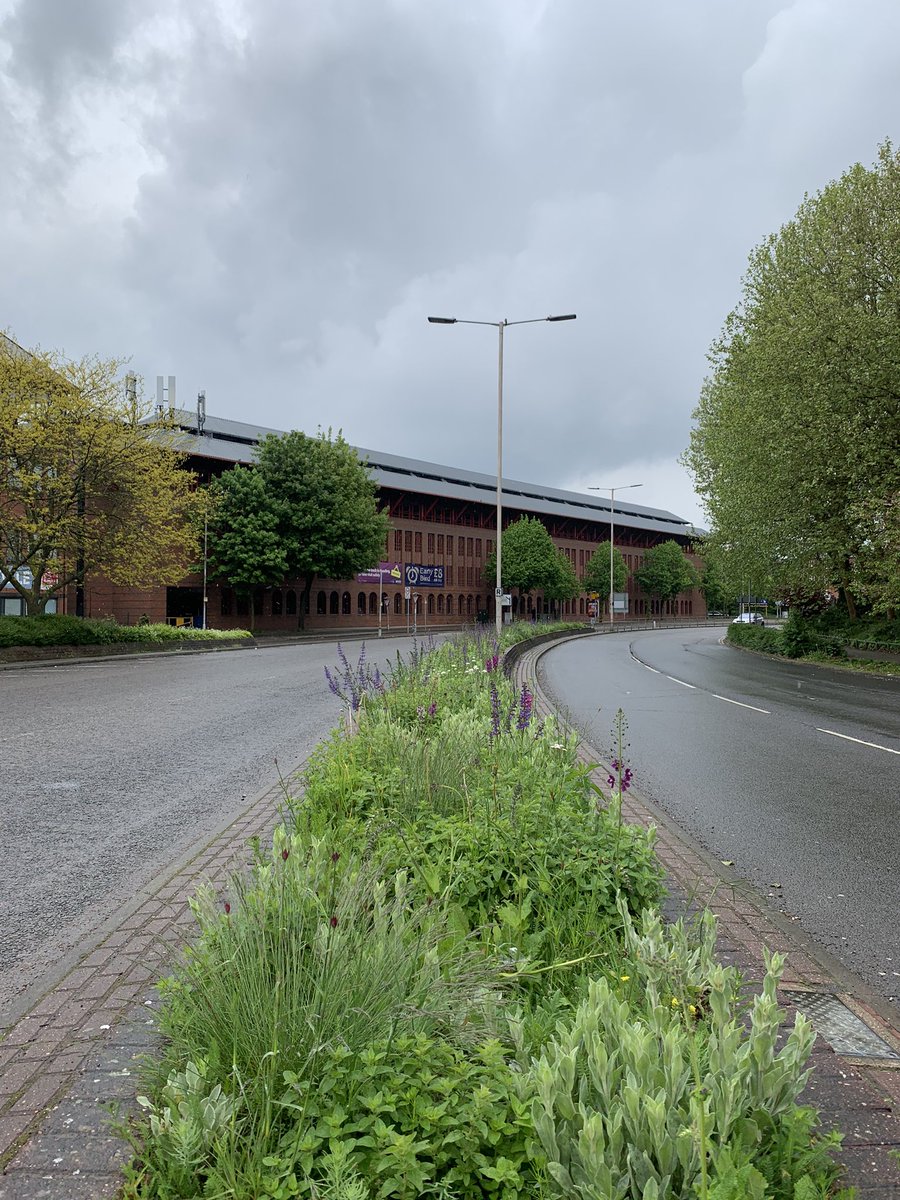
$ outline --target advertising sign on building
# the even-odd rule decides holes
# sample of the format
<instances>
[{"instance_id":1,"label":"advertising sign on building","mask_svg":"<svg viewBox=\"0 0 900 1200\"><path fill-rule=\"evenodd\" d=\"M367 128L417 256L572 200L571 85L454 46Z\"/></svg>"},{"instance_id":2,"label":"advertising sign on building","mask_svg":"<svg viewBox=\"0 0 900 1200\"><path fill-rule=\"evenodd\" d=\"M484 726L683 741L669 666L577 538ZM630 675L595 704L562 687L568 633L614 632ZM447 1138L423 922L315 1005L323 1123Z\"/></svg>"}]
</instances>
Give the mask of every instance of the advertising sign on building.
<instances>
[{"instance_id":1,"label":"advertising sign on building","mask_svg":"<svg viewBox=\"0 0 900 1200\"><path fill-rule=\"evenodd\" d=\"M398 562L380 562L377 566L369 570L359 573L356 577L357 582L362 584L379 583L379 579L384 583L400 584L403 578L402 569L402 564Z\"/></svg>"},{"instance_id":2,"label":"advertising sign on building","mask_svg":"<svg viewBox=\"0 0 900 1200\"><path fill-rule=\"evenodd\" d=\"M421 587L444 587L444 565L416 564L406 563L405 568L405 581L407 585Z\"/></svg>"}]
</instances>

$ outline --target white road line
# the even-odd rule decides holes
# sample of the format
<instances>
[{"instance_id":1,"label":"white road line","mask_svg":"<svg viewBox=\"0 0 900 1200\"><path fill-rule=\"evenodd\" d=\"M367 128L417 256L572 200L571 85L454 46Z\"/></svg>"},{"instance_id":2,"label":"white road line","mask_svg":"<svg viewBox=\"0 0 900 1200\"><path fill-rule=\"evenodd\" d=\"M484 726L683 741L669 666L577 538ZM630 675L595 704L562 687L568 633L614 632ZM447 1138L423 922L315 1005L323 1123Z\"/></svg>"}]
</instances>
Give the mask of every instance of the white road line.
<instances>
[{"instance_id":1,"label":"white road line","mask_svg":"<svg viewBox=\"0 0 900 1200\"><path fill-rule=\"evenodd\" d=\"M767 715L771 715L770 710L766 710L761 708L740 702L712 692L712 695L716 698L735 705L739 706Z\"/></svg>"},{"instance_id":2,"label":"white road line","mask_svg":"<svg viewBox=\"0 0 900 1200\"><path fill-rule=\"evenodd\" d=\"M675 677L668 675L664 676L670 680L674 682L692 690L697 690L695 685L692 685Z\"/></svg>"},{"instance_id":3,"label":"white road line","mask_svg":"<svg viewBox=\"0 0 900 1200\"><path fill-rule=\"evenodd\" d=\"M816 727L818 731L846 740L872 748L874 748L895 754L900 755L900 750L898 750L839 733L838 732L822 728Z\"/></svg>"}]
</instances>

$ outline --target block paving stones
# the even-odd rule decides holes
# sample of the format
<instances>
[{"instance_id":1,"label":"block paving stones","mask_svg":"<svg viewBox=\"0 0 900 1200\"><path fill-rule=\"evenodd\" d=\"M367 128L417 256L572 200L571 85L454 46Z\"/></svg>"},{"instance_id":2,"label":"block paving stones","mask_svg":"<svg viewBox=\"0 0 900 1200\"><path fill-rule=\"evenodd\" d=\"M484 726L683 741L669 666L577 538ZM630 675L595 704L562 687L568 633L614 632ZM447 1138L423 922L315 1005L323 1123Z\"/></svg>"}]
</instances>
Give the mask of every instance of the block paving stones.
<instances>
[{"instance_id":1,"label":"block paving stones","mask_svg":"<svg viewBox=\"0 0 900 1200\"><path fill-rule=\"evenodd\" d=\"M269 840L284 793L280 784L256 799L232 824L158 886L76 963L63 979L0 1032L0 1200L98 1200L116 1195L130 1150L111 1125L111 1107L124 1114L133 1108L140 1060L158 1045L153 985L194 927L189 900L203 881L224 891L231 873L247 862L250 838ZM670 891L667 914L672 917L706 902L718 916L721 958L739 967L751 981L762 977L764 948L784 950L789 957L782 990L827 993L837 997L898 1053L896 1059L844 1058L819 1035L813 1053L813 1074L804 1099L820 1108L824 1127L842 1130L845 1183L859 1188L859 1200L900 1200L900 1164L889 1152L900 1149L900 1037L889 1012L799 930L734 877L650 803L631 790L624 808L626 820L658 826L657 851L665 868ZM519 683L528 679L537 692L537 711L550 712L550 705L533 682L541 646L519 657L514 668ZM597 752L584 746L585 758L597 763Z\"/></svg>"}]
</instances>

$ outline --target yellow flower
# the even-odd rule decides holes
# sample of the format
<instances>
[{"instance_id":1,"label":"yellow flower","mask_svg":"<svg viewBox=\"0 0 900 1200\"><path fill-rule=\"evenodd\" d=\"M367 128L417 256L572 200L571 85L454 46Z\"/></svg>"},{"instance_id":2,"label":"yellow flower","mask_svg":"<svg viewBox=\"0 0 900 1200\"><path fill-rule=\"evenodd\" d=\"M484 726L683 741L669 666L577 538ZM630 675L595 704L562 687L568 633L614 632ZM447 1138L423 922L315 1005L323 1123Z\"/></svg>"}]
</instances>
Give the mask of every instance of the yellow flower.
<instances>
[{"instance_id":1,"label":"yellow flower","mask_svg":"<svg viewBox=\"0 0 900 1200\"><path fill-rule=\"evenodd\" d=\"M671 1001L671 1007L675 1007L679 1006L680 1001L675 997L673 997Z\"/></svg>"},{"instance_id":2,"label":"yellow flower","mask_svg":"<svg viewBox=\"0 0 900 1200\"><path fill-rule=\"evenodd\" d=\"M629 975L620 975L620 980L624 982L629 981L630 977Z\"/></svg>"},{"instance_id":3,"label":"yellow flower","mask_svg":"<svg viewBox=\"0 0 900 1200\"><path fill-rule=\"evenodd\" d=\"M695 1005L691 1004L688 1007L690 1012L692 1015L696 1015L697 1011L697 1009Z\"/></svg>"}]
</instances>

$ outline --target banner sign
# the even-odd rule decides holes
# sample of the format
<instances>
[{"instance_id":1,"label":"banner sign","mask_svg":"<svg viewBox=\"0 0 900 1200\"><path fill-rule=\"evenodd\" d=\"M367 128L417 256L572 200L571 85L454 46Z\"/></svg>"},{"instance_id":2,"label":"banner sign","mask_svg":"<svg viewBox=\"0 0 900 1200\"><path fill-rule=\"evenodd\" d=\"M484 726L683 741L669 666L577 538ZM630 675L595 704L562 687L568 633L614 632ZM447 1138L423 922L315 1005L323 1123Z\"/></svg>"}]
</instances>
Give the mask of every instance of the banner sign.
<instances>
[{"instance_id":1,"label":"banner sign","mask_svg":"<svg viewBox=\"0 0 900 1200\"><path fill-rule=\"evenodd\" d=\"M378 566L367 571L360 573L356 576L357 582L362 584L379 583L379 579L384 583L401 584L403 576L401 562L380 562Z\"/></svg>"},{"instance_id":2,"label":"banner sign","mask_svg":"<svg viewBox=\"0 0 900 1200\"><path fill-rule=\"evenodd\" d=\"M444 565L415 564L407 563L405 567L405 583L410 586L444 588Z\"/></svg>"}]
</instances>

